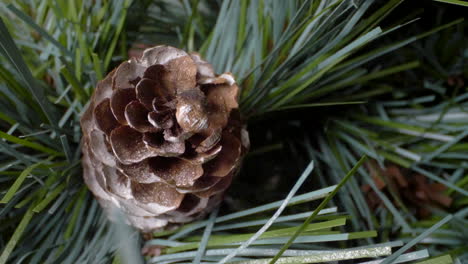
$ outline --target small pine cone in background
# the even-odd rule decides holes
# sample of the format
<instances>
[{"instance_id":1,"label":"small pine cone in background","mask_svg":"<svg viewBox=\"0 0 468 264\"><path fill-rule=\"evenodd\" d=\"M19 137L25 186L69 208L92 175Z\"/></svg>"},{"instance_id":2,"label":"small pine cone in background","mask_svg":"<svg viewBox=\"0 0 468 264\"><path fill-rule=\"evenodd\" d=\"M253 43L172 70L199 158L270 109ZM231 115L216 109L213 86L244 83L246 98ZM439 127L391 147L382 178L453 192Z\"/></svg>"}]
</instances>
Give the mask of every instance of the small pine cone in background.
<instances>
[{"instance_id":1,"label":"small pine cone in background","mask_svg":"<svg viewBox=\"0 0 468 264\"><path fill-rule=\"evenodd\" d=\"M201 217L221 202L224 191L228 188L249 146L248 134L241 120L238 105L239 89L230 73L215 75L212 66L195 53L191 54L169 46L157 46L145 50L139 59L134 58L123 63L99 82L88 107L81 119L83 135L83 172L85 182L106 211L118 207L124 214L128 223L143 231L160 229L171 223L185 223Z\"/></svg>"},{"instance_id":2,"label":"small pine cone in background","mask_svg":"<svg viewBox=\"0 0 468 264\"><path fill-rule=\"evenodd\" d=\"M415 211L416 215L421 219L427 218L431 216L431 208L437 207L448 208L452 205L452 198L445 193L446 187L442 184L429 182L428 178L419 174L415 174L409 170L406 170L394 164L387 164L386 168L382 168L375 160L371 160L366 164L371 174L373 180L377 188L392 197L391 193L397 196L400 201ZM366 200L369 206L373 210L385 204L372 189L369 184L365 184L361 188L365 194ZM397 200L392 202L398 206L400 204Z\"/></svg>"}]
</instances>

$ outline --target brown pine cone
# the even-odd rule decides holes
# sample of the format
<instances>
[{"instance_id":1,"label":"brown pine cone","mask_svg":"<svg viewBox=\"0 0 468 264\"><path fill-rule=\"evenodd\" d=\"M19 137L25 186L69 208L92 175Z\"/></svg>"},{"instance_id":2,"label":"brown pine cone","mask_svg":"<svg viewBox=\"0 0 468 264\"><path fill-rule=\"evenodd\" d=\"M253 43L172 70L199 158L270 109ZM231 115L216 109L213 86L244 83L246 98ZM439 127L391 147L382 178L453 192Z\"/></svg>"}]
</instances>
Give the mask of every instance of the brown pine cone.
<instances>
[{"instance_id":1,"label":"brown pine cone","mask_svg":"<svg viewBox=\"0 0 468 264\"><path fill-rule=\"evenodd\" d=\"M163 228L170 223L184 223L204 215L220 202L223 194L230 184L240 165L242 158L249 146L248 134L241 121L238 106L239 89L230 73L215 75L212 66L197 54L189 54L176 48L165 46L158 46L145 50L141 58L124 62L97 85L88 108L81 119L83 135L83 165L85 182L105 209L120 208L125 214L128 222L140 230L147 231Z\"/></svg>"},{"instance_id":2,"label":"brown pine cone","mask_svg":"<svg viewBox=\"0 0 468 264\"><path fill-rule=\"evenodd\" d=\"M427 177L419 174L415 174L409 170L406 170L394 164L388 164L385 168L381 168L374 159L366 164L370 172L374 182L377 188L392 197L392 192L401 201L411 209L416 212L416 215L421 219L427 218L431 216L431 212L428 208L435 207L449 208L453 200L445 193L446 187L442 184L429 182ZM366 184L361 187L366 196L367 203L372 210L385 205L371 188L369 184ZM399 204L395 199L394 203L398 206Z\"/></svg>"}]
</instances>

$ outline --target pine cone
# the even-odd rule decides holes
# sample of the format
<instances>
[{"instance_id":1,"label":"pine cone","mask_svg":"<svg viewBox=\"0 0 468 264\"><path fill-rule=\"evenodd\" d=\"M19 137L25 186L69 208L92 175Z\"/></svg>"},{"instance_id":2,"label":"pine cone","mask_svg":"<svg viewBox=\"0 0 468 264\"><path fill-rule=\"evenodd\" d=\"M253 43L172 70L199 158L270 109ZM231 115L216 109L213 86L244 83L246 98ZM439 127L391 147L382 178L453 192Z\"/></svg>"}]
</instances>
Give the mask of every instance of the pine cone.
<instances>
[{"instance_id":1,"label":"pine cone","mask_svg":"<svg viewBox=\"0 0 468 264\"><path fill-rule=\"evenodd\" d=\"M377 162L373 160L366 164L370 172L374 182L379 190L383 191L391 196L392 192L405 204L415 211L418 217L422 219L430 217L431 215L430 207L438 207L449 208L452 202L451 196L444 194L446 188L443 184L437 183L430 183L425 176L406 170L394 164L387 165L386 168L381 168ZM378 196L371 188L369 183L361 187L366 196L369 207L373 210L384 205ZM398 207L398 204L395 200L394 202Z\"/></svg>"},{"instance_id":2,"label":"pine cone","mask_svg":"<svg viewBox=\"0 0 468 264\"><path fill-rule=\"evenodd\" d=\"M85 181L104 209L120 208L125 214L128 222L140 230L149 231L162 228L171 223L185 223L204 215L219 203L237 171L249 144L248 135L241 121L238 106L239 89L230 73L215 75L212 66L195 54L189 54L176 48L165 46L157 46L144 51L140 59L133 58L123 63L98 84L87 109L81 119L83 135L83 165Z\"/></svg>"}]
</instances>

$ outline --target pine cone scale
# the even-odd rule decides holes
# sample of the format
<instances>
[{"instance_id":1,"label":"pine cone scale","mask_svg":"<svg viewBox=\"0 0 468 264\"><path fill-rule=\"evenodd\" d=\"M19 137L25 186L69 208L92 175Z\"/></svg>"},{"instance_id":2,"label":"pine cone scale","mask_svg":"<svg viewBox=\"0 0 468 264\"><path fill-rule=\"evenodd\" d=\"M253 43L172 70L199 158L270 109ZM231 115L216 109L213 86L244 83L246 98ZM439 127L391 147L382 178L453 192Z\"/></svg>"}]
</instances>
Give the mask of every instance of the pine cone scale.
<instances>
[{"instance_id":1,"label":"pine cone scale","mask_svg":"<svg viewBox=\"0 0 468 264\"><path fill-rule=\"evenodd\" d=\"M197 69L196 65L190 57L186 55L170 61L165 65L167 70L167 74L162 77L163 82L169 90L180 92L191 89L196 86L196 77Z\"/></svg>"},{"instance_id":2,"label":"pine cone scale","mask_svg":"<svg viewBox=\"0 0 468 264\"><path fill-rule=\"evenodd\" d=\"M104 209L121 208L126 215L127 221L139 229L147 231L163 227L168 223L185 223L205 214L220 202L224 191L229 187L233 177L238 170L242 157L248 149L248 141L244 140L247 134L238 115L238 88L231 74L215 75L212 67L197 54L188 54L176 48L164 46L158 46L144 51L141 59L132 59L123 63L98 84L90 103L81 120L84 137L83 152L83 165L85 181L100 202Z\"/></svg>"},{"instance_id":3,"label":"pine cone scale","mask_svg":"<svg viewBox=\"0 0 468 264\"><path fill-rule=\"evenodd\" d=\"M146 184L138 183L134 182L131 186L132 193L133 193L136 200L142 203L156 203L166 207L175 208L179 206L183 198L183 194L181 194L169 185L161 182Z\"/></svg>"},{"instance_id":4,"label":"pine cone scale","mask_svg":"<svg viewBox=\"0 0 468 264\"><path fill-rule=\"evenodd\" d=\"M128 164L139 162L149 157L156 155L155 151L151 152L151 150L147 148L142 139L143 135L129 126L120 126L112 131L110 136L110 140L112 147L114 153L116 157L121 163Z\"/></svg>"},{"instance_id":5,"label":"pine cone scale","mask_svg":"<svg viewBox=\"0 0 468 264\"><path fill-rule=\"evenodd\" d=\"M198 192L194 192L200 197L209 197L215 194L217 194L224 191L231 183L233 178L233 173L231 173L222 178L221 176L221 178L215 185L210 188L203 191Z\"/></svg>"},{"instance_id":6,"label":"pine cone scale","mask_svg":"<svg viewBox=\"0 0 468 264\"><path fill-rule=\"evenodd\" d=\"M96 129L91 131L89 138L89 144L90 144L96 147L90 148L90 152L101 162L105 165L113 167L117 166L116 165L116 160L115 156L111 154L106 143L106 135L101 131Z\"/></svg>"},{"instance_id":7,"label":"pine cone scale","mask_svg":"<svg viewBox=\"0 0 468 264\"><path fill-rule=\"evenodd\" d=\"M94 111L94 115L98 117L96 119L97 121L97 127L107 135L109 135L113 130L119 126L119 122L116 119L110 108L110 99L106 98L98 105L97 106Z\"/></svg>"},{"instance_id":8,"label":"pine cone scale","mask_svg":"<svg viewBox=\"0 0 468 264\"><path fill-rule=\"evenodd\" d=\"M164 87L157 82L151 79L144 78L136 85L136 95L138 99L149 111L153 110L153 100L157 98L158 99L164 99L170 96L170 92L164 91Z\"/></svg>"},{"instance_id":9,"label":"pine cone scale","mask_svg":"<svg viewBox=\"0 0 468 264\"><path fill-rule=\"evenodd\" d=\"M112 89L115 90L131 88L134 88L132 82L136 81L141 76L145 69L142 65L138 64L133 58L127 62L122 63L115 71L115 72L112 76Z\"/></svg>"},{"instance_id":10,"label":"pine cone scale","mask_svg":"<svg viewBox=\"0 0 468 264\"><path fill-rule=\"evenodd\" d=\"M151 124L148 118L149 112L145 106L137 100L133 100L125 108L125 118L130 127L142 133L149 132L157 132L161 130L159 127L156 127Z\"/></svg>"},{"instance_id":11,"label":"pine cone scale","mask_svg":"<svg viewBox=\"0 0 468 264\"><path fill-rule=\"evenodd\" d=\"M137 99L136 98L135 90L131 88L126 88L128 89L120 89L115 91L112 96L110 100L111 106L111 110L113 114L119 123L124 124L128 124L125 114L125 110L127 105L131 102Z\"/></svg>"},{"instance_id":12,"label":"pine cone scale","mask_svg":"<svg viewBox=\"0 0 468 264\"><path fill-rule=\"evenodd\" d=\"M233 170L241 155L241 144L240 140L234 137L227 133L224 133L220 143L223 147L217 156L212 160L206 163L205 167L208 174L212 176L219 177L223 177L229 174Z\"/></svg>"}]
</instances>

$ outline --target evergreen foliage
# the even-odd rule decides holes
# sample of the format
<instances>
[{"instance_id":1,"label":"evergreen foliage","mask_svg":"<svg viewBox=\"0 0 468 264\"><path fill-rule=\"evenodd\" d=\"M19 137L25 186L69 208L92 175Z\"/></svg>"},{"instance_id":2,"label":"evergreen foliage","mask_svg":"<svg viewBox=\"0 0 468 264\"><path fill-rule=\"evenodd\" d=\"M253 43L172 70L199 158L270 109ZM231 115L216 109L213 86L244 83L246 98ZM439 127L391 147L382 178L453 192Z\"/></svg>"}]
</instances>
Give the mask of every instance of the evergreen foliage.
<instances>
[{"instance_id":1,"label":"evergreen foliage","mask_svg":"<svg viewBox=\"0 0 468 264\"><path fill-rule=\"evenodd\" d=\"M347 259L359 263L378 259L379 263L462 263L468 260L468 176L467 172L468 134L468 44L467 23L461 17L467 10L465 1L445 0L424 3L425 11L403 1L299 0L217 0L156 0L79 0L75 1L5 0L0 7L0 263L194 263L320 263ZM139 233L122 223L110 223L82 181L79 119L97 82L117 64L146 45L166 44L201 53L217 70L233 72L242 88L241 109L249 125L252 148L223 205L207 219L169 230L152 234L144 242ZM440 193L452 200L447 206L420 204L430 214L423 218L387 175L376 169L397 167L409 182L420 173L427 184L438 183L445 188ZM381 202L377 208L370 207L365 185ZM163 255L143 258L142 249L162 251ZM381 181L391 187L379 188Z\"/></svg>"}]
</instances>

